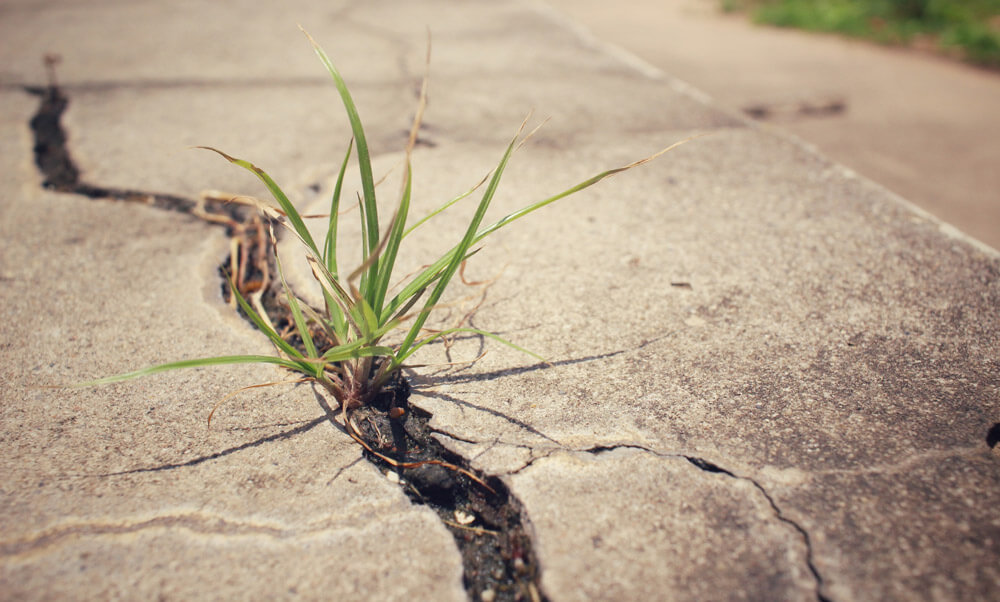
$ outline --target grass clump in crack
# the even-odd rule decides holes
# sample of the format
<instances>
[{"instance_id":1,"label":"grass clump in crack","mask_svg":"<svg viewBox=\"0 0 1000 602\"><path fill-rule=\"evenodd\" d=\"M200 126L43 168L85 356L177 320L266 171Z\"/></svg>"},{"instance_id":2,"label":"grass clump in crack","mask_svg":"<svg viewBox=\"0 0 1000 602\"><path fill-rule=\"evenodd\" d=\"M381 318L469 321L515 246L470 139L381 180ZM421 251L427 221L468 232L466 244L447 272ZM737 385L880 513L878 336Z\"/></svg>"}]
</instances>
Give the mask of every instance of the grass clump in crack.
<instances>
[{"instance_id":1,"label":"grass clump in crack","mask_svg":"<svg viewBox=\"0 0 1000 602\"><path fill-rule=\"evenodd\" d=\"M278 206L244 197L240 200L256 207L269 223L284 226L299 240L325 300L322 308L314 308L299 298L285 283L280 258L274 257L283 294L292 318L293 334L300 344L294 345L276 330L265 313L257 311L231 281L230 288L243 313L272 341L278 355L230 355L172 362L81 384L87 386L125 380L176 369L228 364L262 363L278 365L325 389L338 403L343 424L349 435L371 452L392 464L397 462L373 450L353 419L354 413L372 403L418 349L438 339L463 332L485 336L541 359L541 357L492 333L464 325L435 331L424 326L463 263L476 252L475 246L495 231L545 206L588 187L612 175L643 164L677 146L679 142L651 156L622 167L604 171L564 191L528 205L486 226L483 221L513 151L532 134L524 135L526 119L509 144L485 184L479 204L463 235L452 248L408 279L394 295L389 286L400 249L408 234L482 186L447 202L408 228L411 188L410 156L423 111L424 93L407 144L402 191L393 215L387 223L380 222L370 155L364 129L345 81L325 52L310 36L313 48L334 80L354 135L340 168L331 200L326 238L318 243L307 228L301 214L274 180L261 167L206 146L233 164L250 171L265 184ZM362 253L361 265L346 275L338 264L337 243L342 184L352 155L356 158L362 189L359 200Z\"/></svg>"}]
</instances>

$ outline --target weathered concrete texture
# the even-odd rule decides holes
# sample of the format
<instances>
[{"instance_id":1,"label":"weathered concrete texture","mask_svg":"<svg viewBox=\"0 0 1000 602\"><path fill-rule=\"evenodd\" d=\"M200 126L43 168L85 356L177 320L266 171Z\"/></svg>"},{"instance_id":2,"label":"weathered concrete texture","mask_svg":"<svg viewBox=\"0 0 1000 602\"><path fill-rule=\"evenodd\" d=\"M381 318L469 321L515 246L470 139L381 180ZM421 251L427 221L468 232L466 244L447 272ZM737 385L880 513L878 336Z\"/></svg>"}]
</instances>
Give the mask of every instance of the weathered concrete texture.
<instances>
[{"instance_id":1,"label":"weathered concrete texture","mask_svg":"<svg viewBox=\"0 0 1000 602\"><path fill-rule=\"evenodd\" d=\"M1000 103L1000 80L996 73L914 49L910 50L832 35L752 24L748 14L724 14L719 0L630 0L627 10L603 0L548 0L553 6L592 31L597 38L624 47L661 69L700 88L721 105L738 112L749 111L819 147L823 153L882 184L993 247L1000 248L1000 172L1000 123L995 109Z\"/></svg>"},{"instance_id":2,"label":"weathered concrete texture","mask_svg":"<svg viewBox=\"0 0 1000 602\"><path fill-rule=\"evenodd\" d=\"M998 259L941 233L937 223L892 201L884 192L793 143L749 130L729 130L692 142L656 164L621 177L503 233L476 258L472 279L504 273L475 320L476 326L501 330L516 342L548 356L554 367L536 366L499 345L473 368L427 380L420 403L434 413L436 427L458 439L449 442L487 470L512 471L553 450L634 445L659 453L701 457L770 491L782 514L810 533L823 594L850 600L877 591L892 599L935 596L953 599L988 596L996 585L1000 540L995 534L998 489L988 485L998 465L985 440L1000 411ZM569 157L533 147L512 170L505 197L537 198L535 183L595 162L594 154L579 150ZM911 469L940 472L947 461L967 466L944 481L911 480L910 472L839 488L827 480L832 473L860 479L874 467L902 465L917 458ZM480 341L453 346L452 358L476 357ZM560 580L575 572L561 559L545 578ZM960 524L978 525L985 535L971 546ZM530 500L535 494L533 484L515 480L515 493ZM567 512L562 518L567 533L587 519ZM930 491L954 514L935 513ZM911 545L887 546L888 534ZM963 507L959 491L976 492ZM582 565L590 552L576 555Z\"/></svg>"},{"instance_id":3,"label":"weathered concrete texture","mask_svg":"<svg viewBox=\"0 0 1000 602\"><path fill-rule=\"evenodd\" d=\"M288 378L275 370L254 367L180 372L83 391L39 387L77 382L176 359L237 353L270 353L269 345L223 304L216 269L227 247L222 232L191 218L147 208L42 192L31 159L31 138L26 126L37 102L26 94L6 92L0 95L3 116L0 152L3 174L0 233L5 241L0 266L4 320L0 321L0 433L0 597L7 599L125 598L220 599L271 599L299 594L311 598L462 599L461 562L449 533L429 510L412 507L400 490L360 458L359 449L328 420L309 389L285 386L245 393L221 407L210 430L205 421L212 404L241 386Z\"/></svg>"},{"instance_id":4,"label":"weathered concrete texture","mask_svg":"<svg viewBox=\"0 0 1000 602\"><path fill-rule=\"evenodd\" d=\"M815 582L807 567L807 547L800 533L777 517L767 498L753 484L721 474L706 474L682 457L662 458L635 450L619 450L593 454L560 452L533 464L531 469L513 476L512 482L530 509L542 556L547 559L546 590L554 600L628 600L651 599L688 600L816 600ZM587 517L570 529L565 529L567 517Z\"/></svg>"},{"instance_id":5,"label":"weathered concrete texture","mask_svg":"<svg viewBox=\"0 0 1000 602\"><path fill-rule=\"evenodd\" d=\"M73 590L92 597L291 595L330 598L460 599L460 563L448 532L359 459L358 448L328 422L309 390L259 389L226 404L210 431L203 424L211 403L239 386L284 377L274 370L254 368L177 373L94 390L54 391L28 385L74 381L177 358L268 349L266 343L221 304L213 269L223 252L221 234L187 217L39 192L25 127L35 102L9 85L42 81L31 66L43 48L63 53L71 145L91 183L189 195L206 187L261 193L251 175L183 146L210 143L265 167L311 211L324 209L323 189L349 136L333 89L290 23L301 19L337 60L356 93L381 173L397 165L422 64L425 22L435 31L431 101L415 159L414 216L465 190L492 168L523 115L532 107L554 119L512 162L492 212L495 217L697 132L712 131L655 162L559 203L501 232L469 264L470 279L498 278L472 322L549 357L547 367L496 344L475 367L420 370L414 402L432 411L443 441L489 472L506 475L534 525L546 592L555 600L607 595L691 598L987 598L998 588L997 454L984 439L1000 415L1000 260L789 138L756 130L687 94L671 79L645 77L523 2L368 2L335 7L303 0L290 7L186 5L209 35L196 36L172 3L5 5L0 31L25 41L4 72L3 185L3 304L2 591L42 599ZM422 265L461 236L466 206L413 234L399 269ZM451 359L475 358L484 342L465 338L451 348ZM108 31L127 31L132 44L110 42ZM418 361L446 359L437 346Z\"/></svg>"}]
</instances>

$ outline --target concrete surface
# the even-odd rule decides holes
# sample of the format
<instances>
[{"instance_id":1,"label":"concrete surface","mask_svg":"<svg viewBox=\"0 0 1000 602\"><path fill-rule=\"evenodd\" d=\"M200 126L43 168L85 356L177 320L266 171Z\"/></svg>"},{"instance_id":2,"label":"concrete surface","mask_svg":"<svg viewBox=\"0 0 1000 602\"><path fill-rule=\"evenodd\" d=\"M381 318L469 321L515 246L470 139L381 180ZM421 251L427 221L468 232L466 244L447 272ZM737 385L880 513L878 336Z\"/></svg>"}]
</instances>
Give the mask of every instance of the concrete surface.
<instances>
[{"instance_id":1,"label":"concrete surface","mask_svg":"<svg viewBox=\"0 0 1000 602\"><path fill-rule=\"evenodd\" d=\"M756 107L765 111L764 121L816 145L824 154L883 185L993 247L1000 248L1000 124L1000 75L931 54L806 32L752 25L745 15L721 15L718 0L629 0L628 5L592 0L551 0L550 4L599 39L630 51L650 65L691 83L727 109L739 112ZM811 111L834 103L842 103L842 111Z\"/></svg>"},{"instance_id":2,"label":"concrete surface","mask_svg":"<svg viewBox=\"0 0 1000 602\"><path fill-rule=\"evenodd\" d=\"M550 11L532 2L371 2L341 7L306 1L281 6L143 3L6 3L0 33L17 41L2 74L2 297L2 415L0 590L6 597L409 599L462 599L461 563L448 533L429 511L414 507L329 423L308 390L286 388L252 391L223 407L210 431L203 422L212 403L237 387L282 378L276 370L252 367L174 373L92 390L37 389L183 357L266 350L266 343L222 305L214 269L225 247L221 233L182 215L40 191L27 124L37 102L19 87L42 82L39 53L61 52L72 149L90 182L191 196L206 187L260 193L249 175L184 146L210 143L265 167L306 205L315 204L348 139L333 89L293 25L300 20L338 61L355 93L382 171L396 163L412 110L427 23L435 32L431 98L422 145L414 156L417 213L480 179L529 108L553 120L513 161L496 202L496 215L699 131L712 132L657 161L553 206L500 233L469 266L472 279L501 274L474 322L548 356L553 366L539 366L497 344L471 369L420 369L413 401L433 412L443 442L491 473L505 475L532 523L545 593L552 600L655 597L671 599L986 599L1000 587L1000 454L987 444L987 433L1000 419L1000 258L792 139L752 126L704 102L669 77L650 77L591 43ZM460 210L412 239L422 252L461 234ZM453 358L475 357L482 342L468 339L451 348Z\"/></svg>"}]
</instances>

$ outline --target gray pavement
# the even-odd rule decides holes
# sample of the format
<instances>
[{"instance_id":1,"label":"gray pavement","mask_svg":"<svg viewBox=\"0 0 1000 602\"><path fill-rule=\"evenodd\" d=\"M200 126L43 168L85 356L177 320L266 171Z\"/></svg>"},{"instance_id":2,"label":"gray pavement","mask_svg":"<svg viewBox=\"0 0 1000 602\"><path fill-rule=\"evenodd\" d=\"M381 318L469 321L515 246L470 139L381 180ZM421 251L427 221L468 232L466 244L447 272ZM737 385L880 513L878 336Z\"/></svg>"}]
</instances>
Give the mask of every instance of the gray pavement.
<instances>
[{"instance_id":1,"label":"gray pavement","mask_svg":"<svg viewBox=\"0 0 1000 602\"><path fill-rule=\"evenodd\" d=\"M474 367L415 369L413 402L431 412L441 441L488 473L502 476L526 509L548 599L988 599L1000 588L1000 452L987 434L1000 422L1000 257L794 140L750 124L708 103L668 76L647 74L578 35L571 26L535 2L371 2L338 6L304 0L281 4L7 2L0 10L0 36L7 41L0 93L1 234L0 411L0 598L17 599L102 598L131 599L463 599L462 564L451 536L431 510L412 504L328 418L309 389L286 387L249 391L221 408L210 430L204 422L214 401L242 386L284 378L273 368L248 367L180 372L90 390L39 389L185 357L267 351L268 343L222 303L216 267L227 249L223 233L189 216L42 190L32 160L29 121L38 103L22 86L44 84L40 54L61 53L60 79L71 102L65 120L74 156L89 183L189 196L209 187L262 195L248 174L185 146L208 143L264 166L306 207L318 205L349 135L332 86L294 25L301 21L336 59L355 92L381 172L398 163L422 67L425 25L433 30L432 87L422 145L415 154L415 213L467 188L488 170L528 109L552 120L514 159L496 201L498 214L698 132L711 133L638 170L622 174L499 233L469 266L472 279L499 276L473 322L547 356L549 367L495 344ZM411 266L461 232L461 215L444 215L440 230L416 231ZM476 357L483 342L469 339L452 346L453 359ZM440 362L443 351L430 347L419 362Z\"/></svg>"},{"instance_id":2,"label":"gray pavement","mask_svg":"<svg viewBox=\"0 0 1000 602\"><path fill-rule=\"evenodd\" d=\"M757 114L763 123L796 134L828 156L883 185L993 247L1000 248L1000 122L995 108L1000 104L1000 75L932 54L808 32L752 25L745 14L721 15L719 0L631 0L625 5L597 0L551 0L551 4L602 42L615 44L641 57L645 63L691 83L730 110Z\"/></svg>"}]
</instances>

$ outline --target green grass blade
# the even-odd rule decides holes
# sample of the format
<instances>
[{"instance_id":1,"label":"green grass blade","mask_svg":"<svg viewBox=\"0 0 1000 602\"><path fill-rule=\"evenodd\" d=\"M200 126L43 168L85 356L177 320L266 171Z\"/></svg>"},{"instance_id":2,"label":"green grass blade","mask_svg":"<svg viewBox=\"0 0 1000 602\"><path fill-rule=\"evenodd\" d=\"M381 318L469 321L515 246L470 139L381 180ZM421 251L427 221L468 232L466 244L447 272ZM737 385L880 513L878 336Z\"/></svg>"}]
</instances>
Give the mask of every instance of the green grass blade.
<instances>
[{"instance_id":1,"label":"green grass blade","mask_svg":"<svg viewBox=\"0 0 1000 602\"><path fill-rule=\"evenodd\" d=\"M323 260L327 272L335 281L338 277L337 243L339 220L339 211L343 182L353 147L354 141L352 137L338 173L332 197L327 231L324 243L324 255ZM323 291L329 322L338 339L343 340L346 336L346 319L337 302L327 291L326 287L321 287Z\"/></svg>"},{"instance_id":2,"label":"green grass blade","mask_svg":"<svg viewBox=\"0 0 1000 602\"><path fill-rule=\"evenodd\" d=\"M161 364L123 374L112 376L72 385L75 388L87 387L123 381L173 370L210 366L231 364L266 363L278 365L296 371L312 375L311 371L298 362L274 356L260 355L235 355L193 359Z\"/></svg>"},{"instance_id":3,"label":"green grass blade","mask_svg":"<svg viewBox=\"0 0 1000 602\"><path fill-rule=\"evenodd\" d=\"M409 208L412 188L412 176L410 162L407 158L405 169L405 182L399 205L390 231L387 236L385 248L378 260L377 278L374 284L375 289L371 306L380 320L385 317L382 313L382 307L390 282L404 230Z\"/></svg>"},{"instance_id":4,"label":"green grass blade","mask_svg":"<svg viewBox=\"0 0 1000 602\"><path fill-rule=\"evenodd\" d=\"M412 307L418 297L422 295L428 286L432 284L440 277L457 249L457 246L433 263L425 268L404 287L390 302L383 312L398 318ZM466 260L478 253L479 249L466 252Z\"/></svg>"},{"instance_id":5,"label":"green grass blade","mask_svg":"<svg viewBox=\"0 0 1000 602\"><path fill-rule=\"evenodd\" d=\"M349 144L346 154L340 167L331 200L328 228L325 239L323 259L328 270L334 277L338 277L337 248L337 240L340 202L343 182L353 147L353 137Z\"/></svg>"},{"instance_id":6,"label":"green grass blade","mask_svg":"<svg viewBox=\"0 0 1000 602\"><path fill-rule=\"evenodd\" d=\"M337 362L364 357L375 357L379 356L390 357L394 357L394 351L390 347L382 346L368 345L356 348L349 351L338 351L324 356L324 359L331 362Z\"/></svg>"},{"instance_id":7,"label":"green grass blade","mask_svg":"<svg viewBox=\"0 0 1000 602\"><path fill-rule=\"evenodd\" d=\"M310 233L306 227L298 211L280 188L266 172L249 162L244 160L235 158L215 148L204 146L197 147L215 152L234 164L244 168L257 176L266 186L285 213L295 232L307 247L318 257L322 257Z\"/></svg>"},{"instance_id":8,"label":"green grass blade","mask_svg":"<svg viewBox=\"0 0 1000 602\"><path fill-rule=\"evenodd\" d=\"M696 135L677 142L651 156L621 167L602 172L558 194L534 203L506 216L478 232L471 243L478 243L497 230L545 206L589 187L612 175L628 170L648 162L681 145L700 136ZM390 302L387 307L388 313L396 312L417 294L435 280L452 261L459 247L455 246L426 268L399 292ZM465 259L469 257L467 252Z\"/></svg>"},{"instance_id":9,"label":"green grass blade","mask_svg":"<svg viewBox=\"0 0 1000 602\"><path fill-rule=\"evenodd\" d=\"M353 298L343 287L339 280L331 274L323 263L312 257L306 257L313 271L314 276L323 288L332 296L341 302L340 306L345 309L353 304Z\"/></svg>"},{"instance_id":10,"label":"green grass blade","mask_svg":"<svg viewBox=\"0 0 1000 602\"><path fill-rule=\"evenodd\" d=\"M421 219L406 230L403 234L403 239L420 226L460 201L468 197L488 180L491 174L488 173L481 181L467 191L446 202Z\"/></svg>"},{"instance_id":11,"label":"green grass blade","mask_svg":"<svg viewBox=\"0 0 1000 602\"><path fill-rule=\"evenodd\" d=\"M236 298L238 303L245 313L258 328L262 332L268 337L278 350L294 358L303 358L302 354L290 344L286 341L256 312L239 292L236 288L234 283L230 279L229 283L231 292Z\"/></svg>"},{"instance_id":12,"label":"green grass blade","mask_svg":"<svg viewBox=\"0 0 1000 602\"><path fill-rule=\"evenodd\" d=\"M292 314L295 327L303 343L307 357L317 357L316 348L309 329L308 323L303 314L297 298L295 297L287 283L283 273L283 269L277 249L277 244L272 230L270 233L271 237L277 271L289 305Z\"/></svg>"},{"instance_id":13,"label":"green grass blade","mask_svg":"<svg viewBox=\"0 0 1000 602\"><path fill-rule=\"evenodd\" d=\"M351 309L354 321L360 327L362 340L369 343L374 341L374 335L379 329L379 325L378 320L373 310L364 298L360 298Z\"/></svg>"},{"instance_id":14,"label":"green grass blade","mask_svg":"<svg viewBox=\"0 0 1000 602\"><path fill-rule=\"evenodd\" d=\"M364 258L372 252L379 239L379 225L370 154L362 123L352 97L343 78L326 53L305 29L299 26L307 37L317 55L332 77L337 88L349 120L355 138L364 200L364 207L362 228L367 235L367 245ZM367 281L374 282L377 277L377 265L373 264L369 270Z\"/></svg>"},{"instance_id":15,"label":"green grass blade","mask_svg":"<svg viewBox=\"0 0 1000 602\"><path fill-rule=\"evenodd\" d=\"M606 178L649 162L687 142L701 136L687 137L650 156L621 167L602 172L560 193L529 205L502 218L479 232L473 240L473 243L478 243L489 235L512 222L556 201L588 188Z\"/></svg>"},{"instance_id":16,"label":"green grass blade","mask_svg":"<svg viewBox=\"0 0 1000 602\"><path fill-rule=\"evenodd\" d=\"M399 348L399 354L404 356L415 340L424 324L429 316L429 312L437 303L466 254L474 239L491 201L496 192L501 178L519 137L524 127L523 122L521 127L506 149L486 189L474 215L461 241L451 253L451 259L447 264L425 304L423 309L417 317Z\"/></svg>"}]
</instances>

